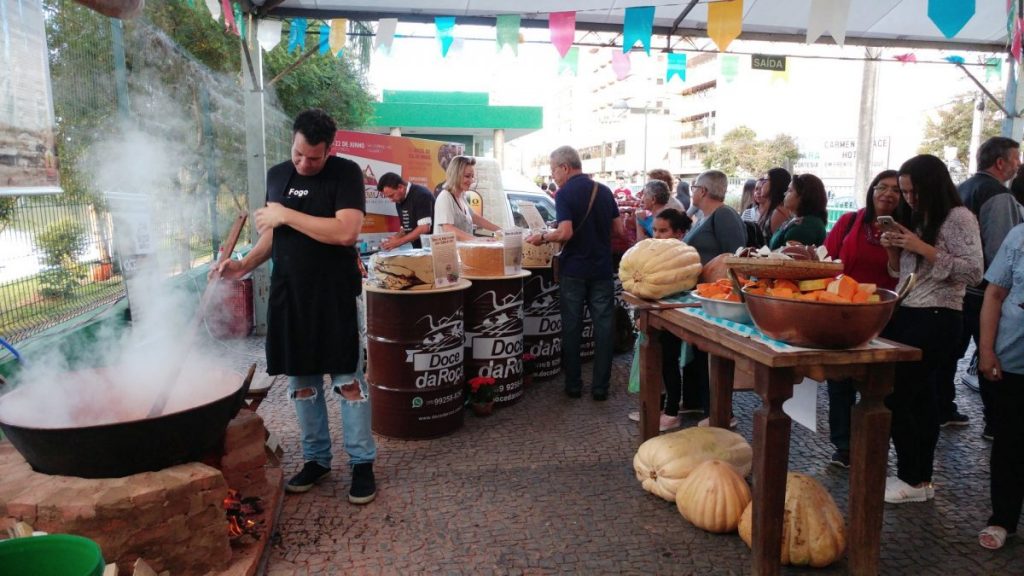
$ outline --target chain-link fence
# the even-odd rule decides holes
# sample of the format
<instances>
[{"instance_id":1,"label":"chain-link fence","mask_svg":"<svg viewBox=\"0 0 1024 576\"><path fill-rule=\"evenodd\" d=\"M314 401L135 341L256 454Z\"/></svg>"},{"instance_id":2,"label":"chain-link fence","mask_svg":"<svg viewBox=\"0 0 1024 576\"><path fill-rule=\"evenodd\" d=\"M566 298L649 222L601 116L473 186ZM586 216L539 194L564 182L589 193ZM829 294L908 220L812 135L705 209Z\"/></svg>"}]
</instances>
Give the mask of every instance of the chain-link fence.
<instances>
[{"instance_id":1,"label":"chain-link fence","mask_svg":"<svg viewBox=\"0 0 1024 576\"><path fill-rule=\"evenodd\" d=\"M169 257L168 274L177 274L208 261L238 212L247 210L244 90L239 73L214 73L144 18L122 23L100 15L69 0L44 0L63 195L0 198L0 336L12 343L125 295L117 259L117 223L111 215L107 192L143 194L153 205L155 245ZM272 160L287 158L290 144L290 122L269 96L265 109L267 157Z\"/></svg>"}]
</instances>

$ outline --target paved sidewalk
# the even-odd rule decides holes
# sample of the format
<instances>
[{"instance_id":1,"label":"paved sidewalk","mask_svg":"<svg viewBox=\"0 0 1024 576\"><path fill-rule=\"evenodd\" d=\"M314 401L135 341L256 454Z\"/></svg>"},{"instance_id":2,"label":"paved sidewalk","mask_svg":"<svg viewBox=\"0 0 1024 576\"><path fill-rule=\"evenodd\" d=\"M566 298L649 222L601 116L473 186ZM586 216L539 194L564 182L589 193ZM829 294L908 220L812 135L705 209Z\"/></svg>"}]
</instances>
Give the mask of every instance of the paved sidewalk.
<instances>
[{"instance_id":1,"label":"paved sidewalk","mask_svg":"<svg viewBox=\"0 0 1024 576\"><path fill-rule=\"evenodd\" d=\"M520 402L483 419L467 413L464 427L452 435L434 440L402 441L378 437L378 498L363 508L349 504L346 498L350 475L341 443L337 407L331 399L331 418L336 440L334 474L306 495L287 495L268 570L271 576L357 574L621 574L749 574L750 551L737 535L711 535L693 527L680 516L674 505L643 491L633 475L632 459L639 442L638 426L626 418L638 400L625 392L631 354L615 359L611 398L604 403L564 397L559 379L535 384ZM962 386L958 390L961 410L972 418L970 427L943 429L937 453L935 501L886 507L881 551L883 574L1024 574L1024 541L1012 538L1004 549L993 553L977 546L976 535L989 515L988 467L989 443L981 439L980 397ZM818 433L794 424L789 467L820 479L846 514L847 473L826 465L832 448L828 441L827 398L824 385L819 390ZM269 428L283 438L286 476L302 466L295 415L280 383L259 409ZM735 393L738 432L749 440L752 436L751 413L761 404L753 392ZM263 356L261 339L225 342L225 354L241 365ZM815 574L846 574L845 559ZM791 568L784 573L808 573ZM683 425L696 425L696 417Z\"/></svg>"}]
</instances>

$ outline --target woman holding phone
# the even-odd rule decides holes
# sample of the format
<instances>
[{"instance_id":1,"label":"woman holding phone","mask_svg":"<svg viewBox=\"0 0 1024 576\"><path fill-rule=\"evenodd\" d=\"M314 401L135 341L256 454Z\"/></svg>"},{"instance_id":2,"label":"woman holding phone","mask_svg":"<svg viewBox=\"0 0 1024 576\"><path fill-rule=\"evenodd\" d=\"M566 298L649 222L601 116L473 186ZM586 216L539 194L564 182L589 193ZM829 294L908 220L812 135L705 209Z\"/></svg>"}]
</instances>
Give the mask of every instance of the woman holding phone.
<instances>
[{"instance_id":1,"label":"woman holding phone","mask_svg":"<svg viewBox=\"0 0 1024 576\"><path fill-rule=\"evenodd\" d=\"M962 330L962 304L966 286L976 284L982 279L983 259L978 223L970 210L964 207L944 163L933 155L918 155L905 162L899 169L898 180L900 190L912 210L911 226L896 225L894 229L881 233L880 243L888 252L888 273L904 285L912 272L916 277L916 284L894 313L882 336L921 349L923 354L920 361L898 363L895 369L894 390L885 401L892 412L892 438L897 457L897 474L886 481L885 501L890 503L921 502L934 498L935 491L932 482L934 453L939 434L936 392L932 378L944 359L954 353Z\"/></svg>"},{"instance_id":2,"label":"woman holding phone","mask_svg":"<svg viewBox=\"0 0 1024 576\"><path fill-rule=\"evenodd\" d=\"M894 289L897 280L890 276L887 271L888 253L881 243L881 234L887 230L897 230L896 224L909 225L910 206L903 200L898 183L898 173L894 170L885 170L874 177L867 191L865 208L841 216L827 236L824 244L831 258L841 260L843 264L843 273L863 283L875 283L879 288ZM828 380L830 439L836 449L831 458L831 464L845 468L849 468L851 410L856 400L856 391L852 379L834 380Z\"/></svg>"}]
</instances>

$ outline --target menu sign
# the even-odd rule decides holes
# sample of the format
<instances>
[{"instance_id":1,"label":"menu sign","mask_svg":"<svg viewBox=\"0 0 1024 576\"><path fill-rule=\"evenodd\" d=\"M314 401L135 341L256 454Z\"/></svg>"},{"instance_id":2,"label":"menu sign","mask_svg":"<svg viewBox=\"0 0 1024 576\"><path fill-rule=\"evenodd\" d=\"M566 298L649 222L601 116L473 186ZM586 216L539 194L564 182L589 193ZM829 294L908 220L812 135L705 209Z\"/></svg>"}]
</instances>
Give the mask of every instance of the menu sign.
<instances>
[{"instance_id":1,"label":"menu sign","mask_svg":"<svg viewBox=\"0 0 1024 576\"><path fill-rule=\"evenodd\" d=\"M58 166L55 146L54 119L43 11L40 0L0 0L0 70L4 70L0 77L0 196L60 192Z\"/></svg>"},{"instance_id":2,"label":"menu sign","mask_svg":"<svg viewBox=\"0 0 1024 576\"><path fill-rule=\"evenodd\" d=\"M458 282L460 274L457 257L455 235L451 233L443 233L430 236L430 242L434 272L434 287L440 287L454 284Z\"/></svg>"}]
</instances>

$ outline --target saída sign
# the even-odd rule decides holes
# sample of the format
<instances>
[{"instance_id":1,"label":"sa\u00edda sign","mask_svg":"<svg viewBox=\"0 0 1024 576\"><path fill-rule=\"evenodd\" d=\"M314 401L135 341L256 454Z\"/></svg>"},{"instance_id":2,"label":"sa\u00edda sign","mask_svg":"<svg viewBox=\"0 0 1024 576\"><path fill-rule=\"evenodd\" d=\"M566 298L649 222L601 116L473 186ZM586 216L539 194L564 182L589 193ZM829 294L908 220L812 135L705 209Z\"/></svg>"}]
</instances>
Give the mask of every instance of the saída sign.
<instances>
[{"instance_id":1,"label":"sa\u00edda sign","mask_svg":"<svg viewBox=\"0 0 1024 576\"><path fill-rule=\"evenodd\" d=\"M784 56L769 55L763 54L754 54L752 57L752 69L760 70L781 71L786 71L786 57Z\"/></svg>"}]
</instances>

